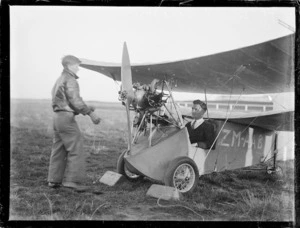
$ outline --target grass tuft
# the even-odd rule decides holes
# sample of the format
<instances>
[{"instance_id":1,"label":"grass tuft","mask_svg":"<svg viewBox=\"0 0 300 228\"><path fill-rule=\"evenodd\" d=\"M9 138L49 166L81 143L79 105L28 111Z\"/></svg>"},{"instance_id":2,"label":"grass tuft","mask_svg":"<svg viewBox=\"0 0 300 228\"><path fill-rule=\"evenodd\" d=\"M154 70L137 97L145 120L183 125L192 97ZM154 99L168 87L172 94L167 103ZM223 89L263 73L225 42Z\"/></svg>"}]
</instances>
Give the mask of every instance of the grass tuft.
<instances>
[{"instance_id":1,"label":"grass tuft","mask_svg":"<svg viewBox=\"0 0 300 228\"><path fill-rule=\"evenodd\" d=\"M267 175L265 170L253 171L238 170L213 173L201 177L193 193L184 196L183 200L175 202L160 201L160 204L166 206L175 204L171 207L160 207L157 203L157 199L146 196L146 192L154 182L146 178L135 183L126 182L110 187L99 183L100 177L108 170L115 171L117 160L121 152L127 148L126 123L126 117L125 110L117 105L101 103L97 104L97 113L104 121L98 126L94 126L87 117L80 116L76 117L84 137L84 151L90 155L87 161L87 175L85 184L96 190L104 192L100 196L89 192L80 193L64 188L52 189L47 186L47 175L52 143L52 114L50 101L12 100L11 105L11 146L10 220L153 220L228 221L294 221L294 162L290 161L279 163L283 169L283 176Z\"/></svg>"}]
</instances>

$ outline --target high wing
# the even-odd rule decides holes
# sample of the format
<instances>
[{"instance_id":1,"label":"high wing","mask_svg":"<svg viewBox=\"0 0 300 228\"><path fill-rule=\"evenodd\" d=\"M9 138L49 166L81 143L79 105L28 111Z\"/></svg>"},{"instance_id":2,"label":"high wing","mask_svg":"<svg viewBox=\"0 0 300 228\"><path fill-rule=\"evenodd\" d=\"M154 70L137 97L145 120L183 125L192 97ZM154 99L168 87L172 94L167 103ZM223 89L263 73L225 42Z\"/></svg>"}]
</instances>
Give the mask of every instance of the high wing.
<instances>
[{"instance_id":1,"label":"high wing","mask_svg":"<svg viewBox=\"0 0 300 228\"><path fill-rule=\"evenodd\" d=\"M151 64L131 64L132 83L138 82L141 84L150 84L154 78L162 80L165 79L173 82L172 90L179 92L189 92L202 93L206 90L207 94L270 94L286 92L294 92L294 45L295 39L294 34L287 36L250 46L234 50L206 56L179 61ZM225 112L209 110L209 118L216 119L228 119L228 121L259 127L272 130L284 130L293 131L294 109L292 108L281 110L273 110L261 112L246 112L234 111L229 113ZM81 58L81 67L95 71L107 76L115 80L121 81L121 64L100 62L93 61ZM181 110L183 114L189 115L190 110Z\"/></svg>"},{"instance_id":2,"label":"high wing","mask_svg":"<svg viewBox=\"0 0 300 228\"><path fill-rule=\"evenodd\" d=\"M206 56L179 61L151 64L131 64L132 76L132 81L142 84L150 84L154 78L161 79L170 79L174 82L173 91L203 93L205 88L207 93L214 94L256 94L269 93L294 92L294 34L287 36L250 46L234 50ZM81 67L96 71L109 77L115 80L121 81L121 64L116 64L92 61L86 59L82 59Z\"/></svg>"}]
</instances>

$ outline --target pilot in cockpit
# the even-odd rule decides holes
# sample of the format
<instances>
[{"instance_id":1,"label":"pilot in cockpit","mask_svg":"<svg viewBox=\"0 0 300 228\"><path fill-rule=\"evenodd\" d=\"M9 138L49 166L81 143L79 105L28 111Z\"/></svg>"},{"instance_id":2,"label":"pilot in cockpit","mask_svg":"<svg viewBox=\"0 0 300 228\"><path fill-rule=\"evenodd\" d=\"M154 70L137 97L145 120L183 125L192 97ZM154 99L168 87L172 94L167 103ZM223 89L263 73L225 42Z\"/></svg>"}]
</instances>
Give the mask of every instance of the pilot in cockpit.
<instances>
[{"instance_id":1,"label":"pilot in cockpit","mask_svg":"<svg viewBox=\"0 0 300 228\"><path fill-rule=\"evenodd\" d=\"M194 119L190 122L185 125L186 126L188 131L191 144L193 144L203 149L210 149L215 139L215 131L214 126L210 121L202 119L204 115L207 110L207 105L203 102L200 100L195 100L193 101L192 112L192 116Z\"/></svg>"}]
</instances>

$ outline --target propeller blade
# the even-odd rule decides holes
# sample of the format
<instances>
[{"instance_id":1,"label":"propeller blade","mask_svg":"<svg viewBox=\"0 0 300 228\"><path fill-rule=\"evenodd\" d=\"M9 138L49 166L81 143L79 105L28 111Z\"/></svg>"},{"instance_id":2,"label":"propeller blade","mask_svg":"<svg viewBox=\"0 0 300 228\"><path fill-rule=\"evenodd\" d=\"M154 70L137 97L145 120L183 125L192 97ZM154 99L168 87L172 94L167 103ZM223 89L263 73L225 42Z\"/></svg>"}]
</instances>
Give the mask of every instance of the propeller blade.
<instances>
[{"instance_id":1,"label":"propeller blade","mask_svg":"<svg viewBox=\"0 0 300 228\"><path fill-rule=\"evenodd\" d=\"M126 42L124 42L123 48L122 61L121 72L122 90L127 92L127 98L130 102L132 100L134 96L133 92L132 81L131 67Z\"/></svg>"},{"instance_id":2,"label":"propeller blade","mask_svg":"<svg viewBox=\"0 0 300 228\"><path fill-rule=\"evenodd\" d=\"M131 67L126 42L124 42L123 49L122 59L121 74L122 87L122 91L126 91L127 96L125 104L126 106L127 121L128 127L128 148L130 154L131 148L131 142L132 134L130 116L130 112L129 108L132 101L134 97L133 89L132 84L132 80Z\"/></svg>"},{"instance_id":3,"label":"propeller blade","mask_svg":"<svg viewBox=\"0 0 300 228\"><path fill-rule=\"evenodd\" d=\"M125 106L126 106L127 121L128 129L128 150L130 155L131 151L131 147L132 143L131 145L132 135L131 125L130 116L130 112L129 107L130 105L127 99Z\"/></svg>"}]
</instances>

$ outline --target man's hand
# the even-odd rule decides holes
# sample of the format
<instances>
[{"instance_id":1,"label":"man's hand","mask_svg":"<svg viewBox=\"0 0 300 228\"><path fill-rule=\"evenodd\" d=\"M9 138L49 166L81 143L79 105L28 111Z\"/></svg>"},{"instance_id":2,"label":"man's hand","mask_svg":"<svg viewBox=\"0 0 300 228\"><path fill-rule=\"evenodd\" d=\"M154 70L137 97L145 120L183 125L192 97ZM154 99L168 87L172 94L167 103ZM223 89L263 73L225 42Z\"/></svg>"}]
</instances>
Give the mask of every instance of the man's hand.
<instances>
[{"instance_id":1,"label":"man's hand","mask_svg":"<svg viewBox=\"0 0 300 228\"><path fill-rule=\"evenodd\" d=\"M99 118L95 112L91 112L89 115L91 119L94 124L99 124L101 120L101 118Z\"/></svg>"},{"instance_id":2,"label":"man's hand","mask_svg":"<svg viewBox=\"0 0 300 228\"><path fill-rule=\"evenodd\" d=\"M94 112L96 108L94 108L96 107L91 105L89 106L88 106L92 113L93 112Z\"/></svg>"},{"instance_id":3,"label":"man's hand","mask_svg":"<svg viewBox=\"0 0 300 228\"><path fill-rule=\"evenodd\" d=\"M204 142L197 142L197 147L204 149L210 149L206 146L208 145Z\"/></svg>"}]
</instances>

